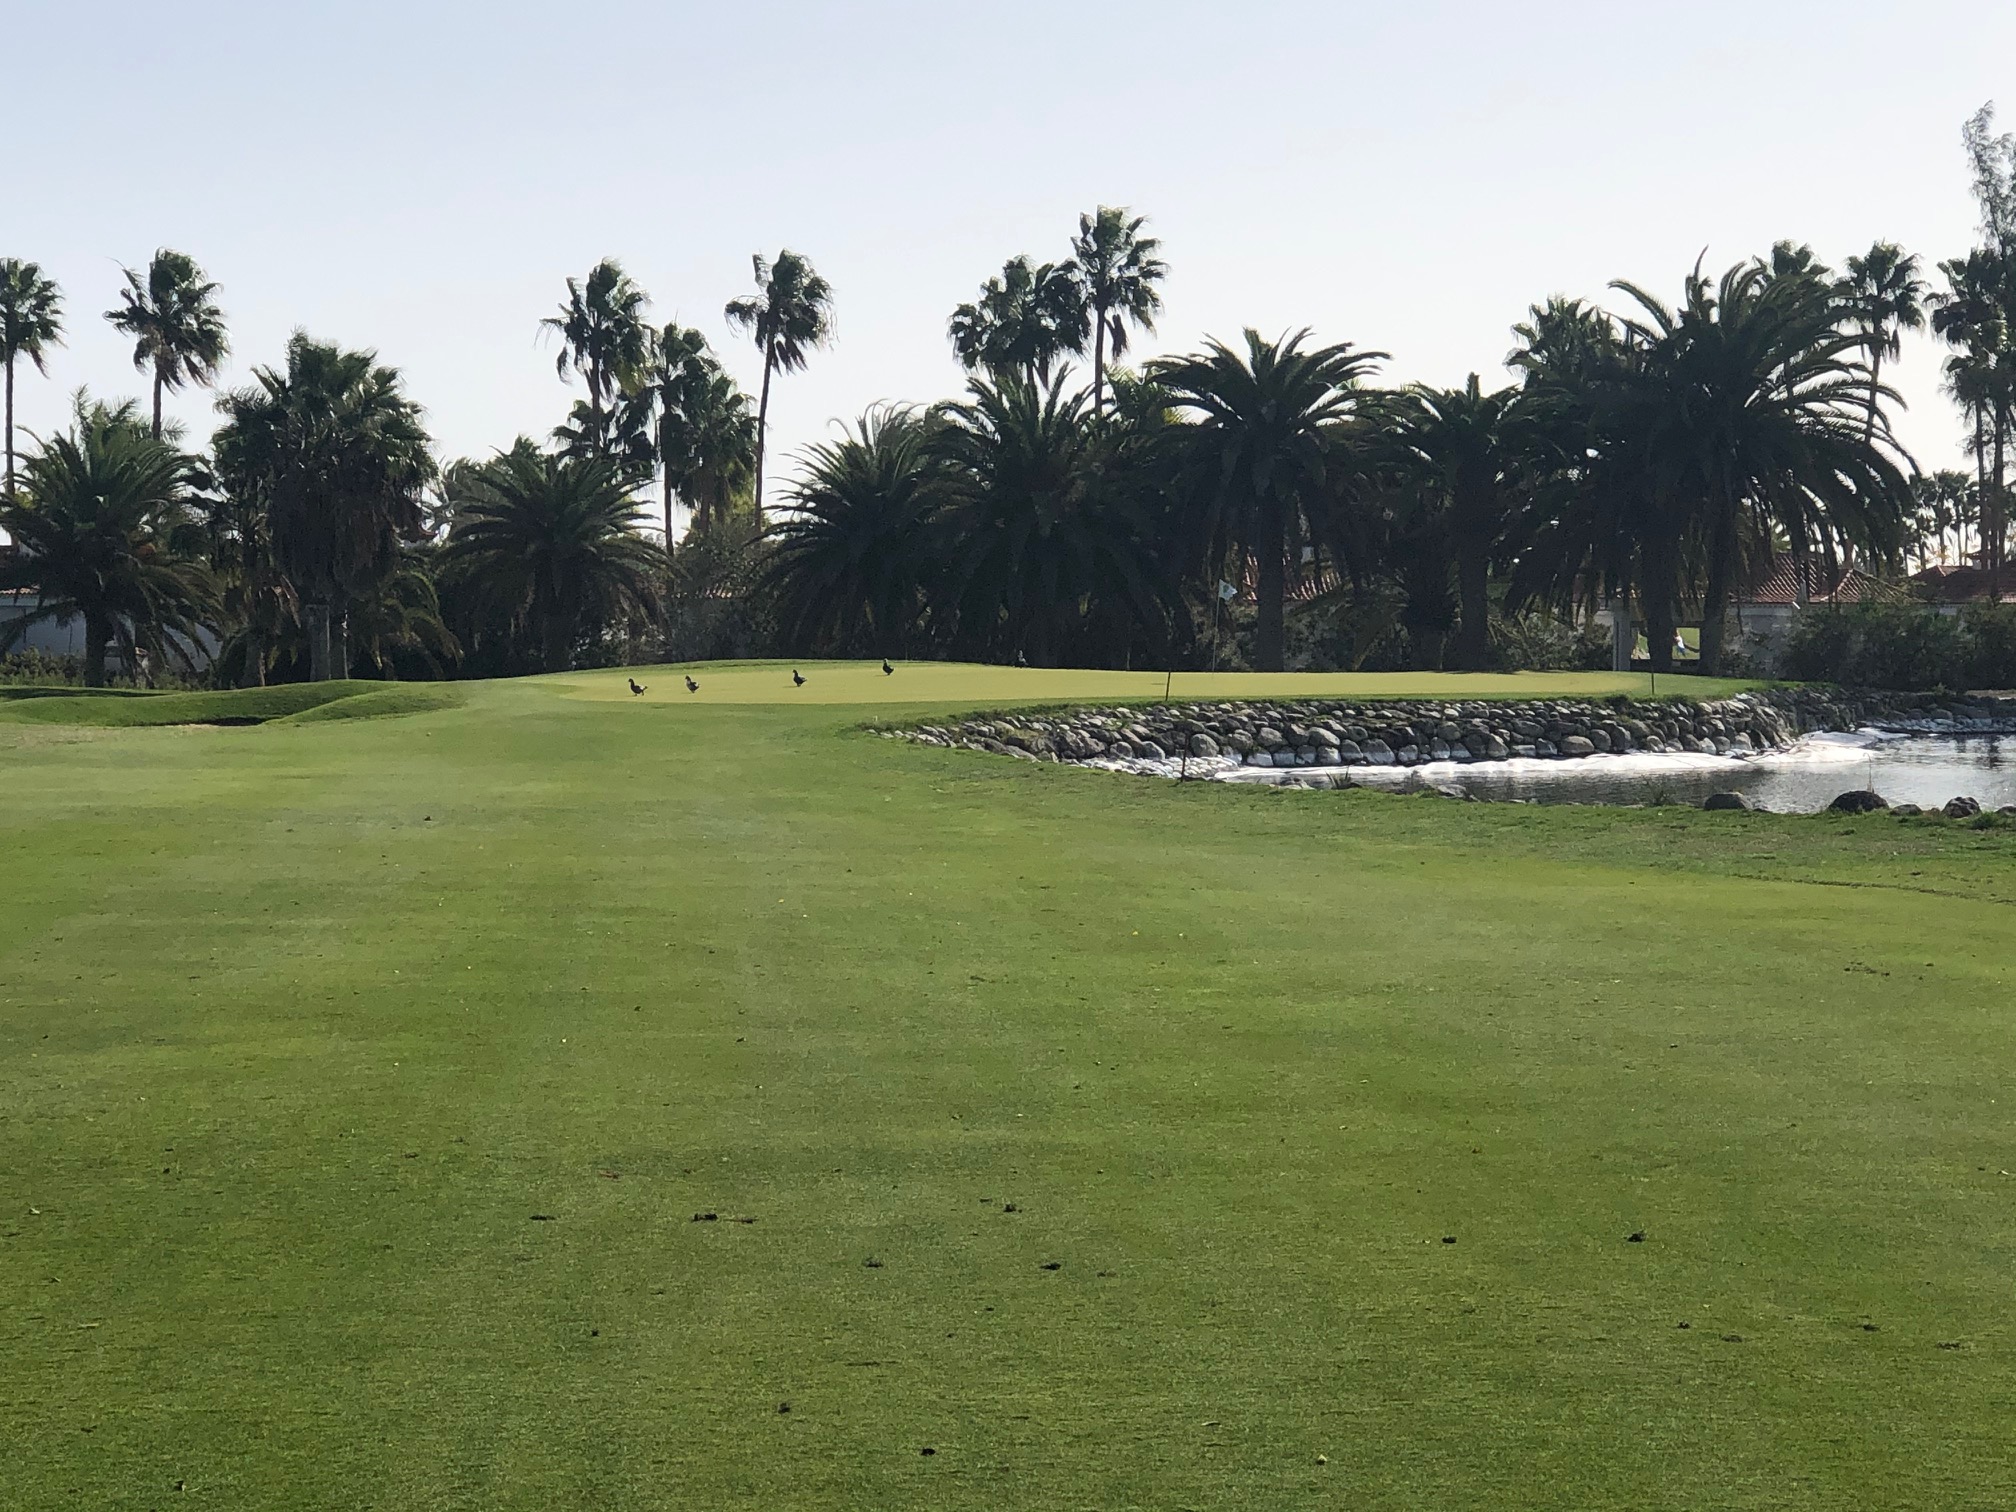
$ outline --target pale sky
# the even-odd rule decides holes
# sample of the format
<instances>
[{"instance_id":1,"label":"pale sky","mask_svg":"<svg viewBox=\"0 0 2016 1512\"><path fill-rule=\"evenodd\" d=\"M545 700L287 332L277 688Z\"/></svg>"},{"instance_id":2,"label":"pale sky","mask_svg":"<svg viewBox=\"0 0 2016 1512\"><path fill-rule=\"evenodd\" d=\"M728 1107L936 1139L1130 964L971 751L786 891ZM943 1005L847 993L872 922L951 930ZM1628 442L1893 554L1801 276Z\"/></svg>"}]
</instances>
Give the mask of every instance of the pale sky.
<instances>
[{"instance_id":1,"label":"pale sky","mask_svg":"<svg viewBox=\"0 0 2016 1512\"><path fill-rule=\"evenodd\" d=\"M2016 128L2016 7L1971 3L1566 3L1034 0L1011 7L867 0L853 4L383 0L195 0L175 5L15 0L3 28L10 61L0 103L9 184L0 253L39 260L65 288L70 336L46 379L23 372L19 416L33 430L60 423L70 391L142 393L127 346L100 316L115 305L120 271L165 244L191 253L220 284L235 348L226 383L279 358L290 329L373 349L405 372L445 455L486 455L522 431L544 436L581 391L562 386L536 324L598 257L616 255L654 297L653 316L698 325L753 392L756 357L720 314L749 284L749 254L788 246L809 256L837 289L838 342L776 388L771 448L786 456L879 399L941 399L963 382L944 335L946 316L1013 253L1061 258L1079 212L1107 202L1148 214L1172 269L1156 351L1294 327L1394 353L1387 378L1457 385L1473 369L1501 383L1511 324L1551 292L1605 299L1608 280L1631 277L1670 298L1703 248L1713 269L1797 237L1833 262L1888 237L1932 262L1963 252L1975 232L1959 128L1982 101L2001 97ZM1911 406L1900 431L1923 467L1960 465L1958 420L1937 391L1938 349L1917 337L1895 376ZM170 406L200 436L214 424L209 395L185 391Z\"/></svg>"}]
</instances>

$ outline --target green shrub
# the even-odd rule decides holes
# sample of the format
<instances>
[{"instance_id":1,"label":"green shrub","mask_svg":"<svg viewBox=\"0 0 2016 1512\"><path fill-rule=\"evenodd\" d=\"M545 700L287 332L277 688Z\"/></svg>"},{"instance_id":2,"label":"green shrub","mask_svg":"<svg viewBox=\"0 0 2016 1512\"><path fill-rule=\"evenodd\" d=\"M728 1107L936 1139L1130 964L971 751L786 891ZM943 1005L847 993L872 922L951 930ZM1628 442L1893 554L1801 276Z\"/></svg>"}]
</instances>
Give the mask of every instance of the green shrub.
<instances>
[{"instance_id":1,"label":"green shrub","mask_svg":"<svg viewBox=\"0 0 2016 1512\"><path fill-rule=\"evenodd\" d=\"M2008 686L2016 673L2016 613L2005 607L1982 607L1948 615L1921 603L1837 608L1815 606L1801 617L1788 640L1783 665L1786 675L1801 680L1911 691L1958 690L1971 687Z\"/></svg>"}]
</instances>

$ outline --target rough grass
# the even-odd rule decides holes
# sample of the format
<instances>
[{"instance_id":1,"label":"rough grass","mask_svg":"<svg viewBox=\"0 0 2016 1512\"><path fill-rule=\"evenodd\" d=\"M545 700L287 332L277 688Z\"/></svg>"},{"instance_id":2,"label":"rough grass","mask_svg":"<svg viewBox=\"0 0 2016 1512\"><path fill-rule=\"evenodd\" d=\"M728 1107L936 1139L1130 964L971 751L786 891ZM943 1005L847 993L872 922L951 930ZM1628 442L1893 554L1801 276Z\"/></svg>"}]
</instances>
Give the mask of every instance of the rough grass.
<instances>
[{"instance_id":1,"label":"rough grass","mask_svg":"<svg viewBox=\"0 0 2016 1512\"><path fill-rule=\"evenodd\" d=\"M246 689L107 696L109 689L0 701L0 721L119 728L172 725L261 723L286 718L338 718L409 712L442 707L458 700L461 694L449 684L397 684L352 680Z\"/></svg>"},{"instance_id":2,"label":"rough grass","mask_svg":"<svg viewBox=\"0 0 2016 1512\"><path fill-rule=\"evenodd\" d=\"M0 735L11 886L0 901L0 1373L6 1507L338 1509L1553 1507L2007 1507L2016 1496L2009 1288L2016 1123L2009 1087L2016 838L1904 820L1460 805L1429 799L1139 781L865 737L856 708L559 697L622 685L610 675L471 688L467 705L392 721Z\"/></svg>"}]
</instances>

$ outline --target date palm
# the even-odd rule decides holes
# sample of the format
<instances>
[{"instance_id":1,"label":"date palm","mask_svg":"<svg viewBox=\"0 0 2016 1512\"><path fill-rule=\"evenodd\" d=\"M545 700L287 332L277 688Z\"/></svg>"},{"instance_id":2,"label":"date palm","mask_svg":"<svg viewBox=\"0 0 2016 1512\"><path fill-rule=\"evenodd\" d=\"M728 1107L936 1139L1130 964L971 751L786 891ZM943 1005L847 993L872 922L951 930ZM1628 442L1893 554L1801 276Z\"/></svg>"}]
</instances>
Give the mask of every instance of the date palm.
<instances>
[{"instance_id":1,"label":"date palm","mask_svg":"<svg viewBox=\"0 0 2016 1512\"><path fill-rule=\"evenodd\" d=\"M1076 269L1069 263L1036 265L1025 255L1007 261L1000 276L984 282L978 301L959 305L948 320L948 336L960 362L970 372L983 371L998 382L1015 375L1039 386L1047 384L1059 358L1082 353L1090 333L1089 305Z\"/></svg>"},{"instance_id":2,"label":"date palm","mask_svg":"<svg viewBox=\"0 0 2016 1512\"><path fill-rule=\"evenodd\" d=\"M1158 287L1168 270L1158 256L1160 240L1142 235L1145 217L1129 217L1127 210L1101 205L1093 215L1080 215L1079 232L1073 244L1073 260L1092 326L1094 380L1093 403L1095 415L1102 413L1108 359L1119 360L1127 350L1131 325L1153 334L1155 319L1162 307Z\"/></svg>"},{"instance_id":3,"label":"date palm","mask_svg":"<svg viewBox=\"0 0 2016 1512\"><path fill-rule=\"evenodd\" d=\"M527 625L537 638L542 671L567 671L584 632L621 619L657 617L664 554L636 529L645 517L632 492L632 477L622 463L611 458L544 455L520 447L463 476L455 526L442 553L444 570L462 580L494 612Z\"/></svg>"},{"instance_id":4,"label":"date palm","mask_svg":"<svg viewBox=\"0 0 2016 1512\"><path fill-rule=\"evenodd\" d=\"M1533 413L1533 402L1516 387L1483 392L1478 375L1471 374L1465 387L1448 391L1417 386L1394 398L1382 428L1384 446L1396 453L1394 470L1404 492L1425 506L1444 545L1443 561L1454 560L1459 608L1456 660L1460 670L1484 670L1489 664L1489 574L1494 561L1503 556L1545 466L1544 424Z\"/></svg>"},{"instance_id":5,"label":"date palm","mask_svg":"<svg viewBox=\"0 0 2016 1512\"><path fill-rule=\"evenodd\" d=\"M1849 257L1840 291L1850 322L1861 332L1869 362L1868 416L1864 434L1874 440L1882 365L1886 358L1894 360L1901 354L1902 333L1922 330L1926 323L1926 287L1918 258L1890 242L1878 241L1866 255Z\"/></svg>"},{"instance_id":6,"label":"date palm","mask_svg":"<svg viewBox=\"0 0 2016 1512\"><path fill-rule=\"evenodd\" d=\"M1643 407L1630 446L1655 474L1657 493L1692 507L1690 540L1702 563L1701 671L1718 676L1724 647L1724 622L1747 548L1765 548L1776 530L1801 543L1817 540L1857 547L1878 559L1894 558L1915 505L1880 406L1873 431L1866 428L1867 365L1855 359L1863 337L1840 328L1832 291L1803 279L1773 278L1766 264L1735 266L1715 282L1695 270L1686 281L1681 304L1671 308L1633 284L1616 284L1639 308L1623 329L1644 354L1643 380L1663 402Z\"/></svg>"},{"instance_id":7,"label":"date palm","mask_svg":"<svg viewBox=\"0 0 2016 1512\"><path fill-rule=\"evenodd\" d=\"M343 349L297 332L288 344L285 368L255 368L252 385L222 396L217 406L226 419L213 441L219 479L228 492L260 510L274 559L299 600L313 680L348 675L346 611L351 599L375 589L397 567L401 542L424 537L423 491L435 472L419 407L404 395L401 375L370 352Z\"/></svg>"},{"instance_id":8,"label":"date palm","mask_svg":"<svg viewBox=\"0 0 2016 1512\"><path fill-rule=\"evenodd\" d=\"M786 640L793 648L862 655L903 655L923 611L931 558L927 535L946 498L946 471L932 449L937 421L908 408L892 406L873 409L838 440L813 446L805 455L801 477L788 496L788 509L771 528L774 549L767 582L778 604Z\"/></svg>"},{"instance_id":9,"label":"date palm","mask_svg":"<svg viewBox=\"0 0 2016 1512\"><path fill-rule=\"evenodd\" d=\"M137 664L137 651L193 669L191 647L214 608L209 579L196 557L202 536L190 510L192 462L174 447L153 437L133 406L85 405L81 400L72 430L49 439L25 465L23 491L0 506L0 522L22 549L0 568L0 586L38 589L38 608L0 628L0 652L6 651L37 621L82 619L85 631L84 683L95 688L105 683L107 643L116 643L129 669Z\"/></svg>"},{"instance_id":10,"label":"date palm","mask_svg":"<svg viewBox=\"0 0 2016 1512\"><path fill-rule=\"evenodd\" d=\"M773 263L757 253L752 259L757 295L729 301L723 313L730 325L750 331L761 357L762 373L758 405L754 469L754 502L757 528L762 526L767 420L773 375L777 372L796 372L806 367L811 351L831 342L834 294L829 283L800 255L785 248Z\"/></svg>"},{"instance_id":11,"label":"date palm","mask_svg":"<svg viewBox=\"0 0 2016 1512\"><path fill-rule=\"evenodd\" d=\"M5 363L5 488L0 497L12 497L16 483L15 422L15 386L18 361L24 357L46 376L48 349L62 341L62 298L56 283L44 275L38 264L15 258L0 259L0 361Z\"/></svg>"},{"instance_id":12,"label":"date palm","mask_svg":"<svg viewBox=\"0 0 2016 1512\"><path fill-rule=\"evenodd\" d=\"M1159 643L1164 600L1155 539L1138 494L1111 465L1110 440L1091 419L1088 392L1066 392L1060 380L1042 386L1011 370L997 383L973 379L966 401L941 407L936 449L944 463L948 502L939 517L937 552L945 567L944 600L956 610L958 640L979 655L1021 654L1035 665L1058 665L1103 654L1111 660L1143 628Z\"/></svg>"},{"instance_id":13,"label":"date palm","mask_svg":"<svg viewBox=\"0 0 2016 1512\"><path fill-rule=\"evenodd\" d=\"M1285 654L1286 558L1298 521L1323 511L1339 482L1351 471L1344 425L1358 407L1361 382L1387 353L1355 349L1350 343L1310 348L1306 329L1271 341L1248 327L1242 353L1214 340L1197 356L1157 359L1147 370L1175 406L1193 413L1197 422L1184 435L1211 517L1222 524L1203 533L1234 540L1256 568L1259 618L1256 657L1258 671L1282 671Z\"/></svg>"},{"instance_id":14,"label":"date palm","mask_svg":"<svg viewBox=\"0 0 2016 1512\"><path fill-rule=\"evenodd\" d=\"M621 394L648 359L652 332L642 318L649 299L614 259L603 259L592 268L585 280L567 279L567 297L558 314L541 320L541 329L556 334L560 343L555 369L563 381L578 372L588 389L587 410L571 417L570 424L585 447L606 449L615 442L611 432Z\"/></svg>"},{"instance_id":15,"label":"date palm","mask_svg":"<svg viewBox=\"0 0 2016 1512\"><path fill-rule=\"evenodd\" d=\"M163 432L163 393L178 392L189 383L210 386L230 349L223 315L215 299L218 287L187 254L163 248L155 253L144 274L132 268L123 269L127 286L121 293L122 305L104 316L114 327L134 339L134 368L152 375L152 433L158 440Z\"/></svg>"}]
</instances>

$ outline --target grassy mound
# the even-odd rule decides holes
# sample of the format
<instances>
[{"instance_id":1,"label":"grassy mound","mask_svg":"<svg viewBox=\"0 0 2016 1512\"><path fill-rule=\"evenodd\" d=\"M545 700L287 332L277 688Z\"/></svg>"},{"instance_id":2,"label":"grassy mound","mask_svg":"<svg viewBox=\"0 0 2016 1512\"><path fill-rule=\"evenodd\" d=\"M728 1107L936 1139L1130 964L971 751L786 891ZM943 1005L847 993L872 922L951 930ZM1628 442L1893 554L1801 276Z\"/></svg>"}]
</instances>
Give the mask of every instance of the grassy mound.
<instances>
[{"instance_id":1,"label":"grassy mound","mask_svg":"<svg viewBox=\"0 0 2016 1512\"><path fill-rule=\"evenodd\" d=\"M674 677L612 701L599 674L465 688L466 703L423 720L282 720L248 736L201 729L10 746L1 816L14 883L0 903L0 1316L11 1506L571 1509L1146 1507L2003 1507L2016 1501L2007 1431L2016 1367L2007 1303L2012 1203L2016 837L1904 819L1503 806L1149 782L863 737L864 718L944 715L931 697L909 706L686 701ZM1028 678L1016 697L1070 699L1076 680Z\"/></svg>"},{"instance_id":2,"label":"grassy mound","mask_svg":"<svg viewBox=\"0 0 2016 1512\"><path fill-rule=\"evenodd\" d=\"M352 680L246 689L164 693L144 693L106 696L111 690L50 690L43 696L17 699L0 704L0 721L44 723L118 728L173 725L252 724L321 712L324 717L343 717L332 712L345 705L358 704L357 714L392 713L447 706L458 696L437 684L397 684Z\"/></svg>"}]
</instances>

